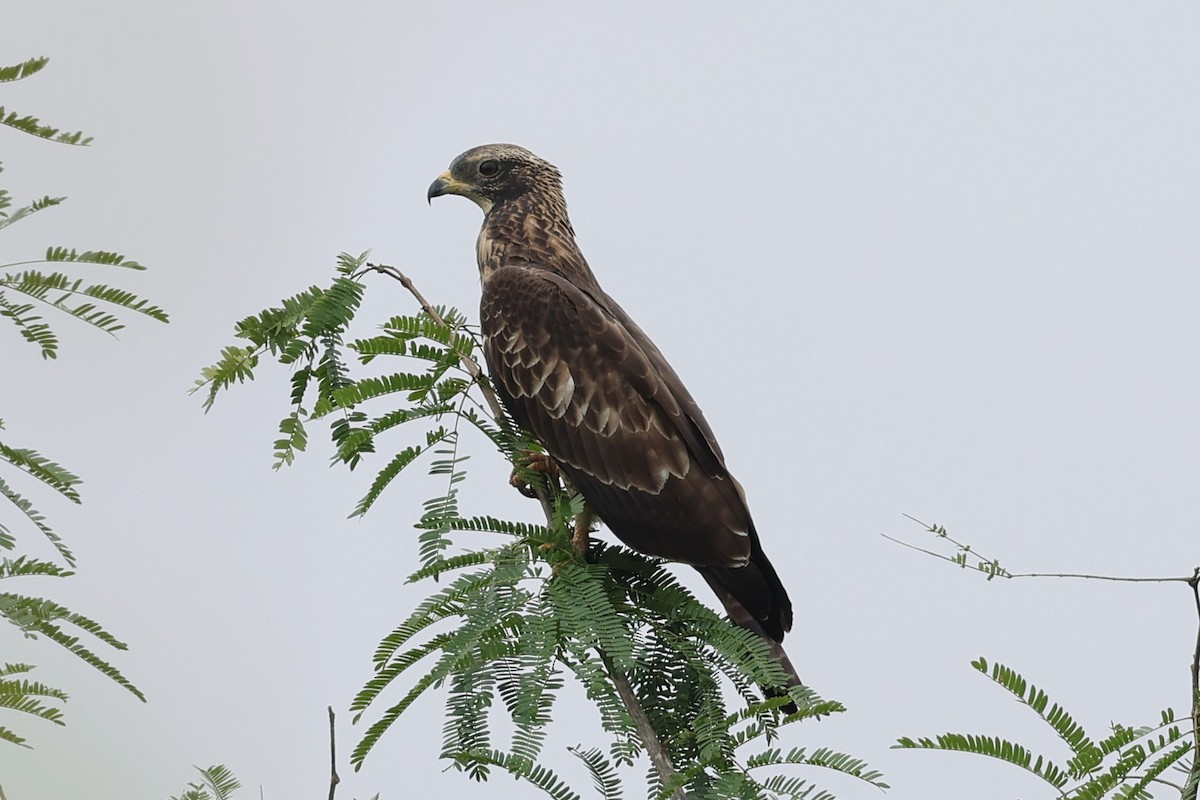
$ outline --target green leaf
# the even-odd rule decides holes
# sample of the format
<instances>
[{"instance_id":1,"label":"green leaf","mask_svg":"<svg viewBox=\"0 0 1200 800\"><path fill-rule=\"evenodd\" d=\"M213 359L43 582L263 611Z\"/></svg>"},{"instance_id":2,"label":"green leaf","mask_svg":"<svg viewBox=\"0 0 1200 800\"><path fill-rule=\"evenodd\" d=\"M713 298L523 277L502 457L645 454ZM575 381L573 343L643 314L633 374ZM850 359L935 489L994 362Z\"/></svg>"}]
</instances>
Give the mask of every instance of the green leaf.
<instances>
[{"instance_id":1,"label":"green leaf","mask_svg":"<svg viewBox=\"0 0 1200 800\"><path fill-rule=\"evenodd\" d=\"M761 785L763 789L778 797L789 797L798 800L836 800L835 795L816 787L808 781L795 776L777 775L764 780Z\"/></svg>"},{"instance_id":2,"label":"green leaf","mask_svg":"<svg viewBox=\"0 0 1200 800\"><path fill-rule=\"evenodd\" d=\"M242 785L225 765L213 765L205 769L197 768L201 775L203 783L212 789L215 800L231 800L233 793Z\"/></svg>"},{"instance_id":3,"label":"green leaf","mask_svg":"<svg viewBox=\"0 0 1200 800\"><path fill-rule=\"evenodd\" d=\"M1113 796L1127 800L1144 798L1149 796L1144 789L1170 767L1178 762L1191 752L1193 747L1191 743L1185 742L1167 751L1148 768L1142 774L1134 783L1121 786Z\"/></svg>"},{"instance_id":4,"label":"green leaf","mask_svg":"<svg viewBox=\"0 0 1200 800\"><path fill-rule=\"evenodd\" d=\"M206 413L211 409L220 390L229 388L235 383L240 383L253 379L253 370L258 365L259 353L258 348L233 345L223 348L218 362L201 370L202 376L191 390L192 394L207 385L210 389L202 406Z\"/></svg>"},{"instance_id":5,"label":"green leaf","mask_svg":"<svg viewBox=\"0 0 1200 800\"><path fill-rule=\"evenodd\" d=\"M497 750L480 750L451 754L450 758L461 764L485 764L503 768L511 774L532 784L556 800L580 800L580 796L573 791L551 770Z\"/></svg>"},{"instance_id":6,"label":"green leaf","mask_svg":"<svg viewBox=\"0 0 1200 800\"><path fill-rule=\"evenodd\" d=\"M38 682L19 680L0 679L0 708L27 714L52 722L60 726L65 725L61 710L54 706L49 706L42 702L42 698L49 698L63 701L67 701L67 695L63 692Z\"/></svg>"},{"instance_id":7,"label":"green leaf","mask_svg":"<svg viewBox=\"0 0 1200 800\"><path fill-rule=\"evenodd\" d=\"M0 443L0 460L6 461L20 469L73 502L80 503L80 498L74 487L81 483L81 479L60 465L43 456L36 451L26 448L14 448Z\"/></svg>"},{"instance_id":8,"label":"green leaf","mask_svg":"<svg viewBox=\"0 0 1200 800\"><path fill-rule=\"evenodd\" d=\"M472 551L448 558L440 558L432 562L408 576L405 583L412 583L431 578L435 578L447 572L487 563L491 563L494 559L498 549Z\"/></svg>"},{"instance_id":9,"label":"green leaf","mask_svg":"<svg viewBox=\"0 0 1200 800\"><path fill-rule=\"evenodd\" d=\"M626 673L633 665L633 641L620 609L615 606L604 585L609 577L608 570L601 565L566 563L560 566L554 578L547 586L548 595L565 635L576 637L585 647L597 647L611 659L616 669Z\"/></svg>"},{"instance_id":10,"label":"green leaf","mask_svg":"<svg viewBox=\"0 0 1200 800\"><path fill-rule=\"evenodd\" d=\"M0 229L7 227L41 210L59 205L67 199L63 197L54 197L46 196L28 205L20 208L13 212L6 214L0 213ZM11 202L7 193L0 189L0 196L3 200L0 204L0 210L9 206ZM15 266L10 264L5 266Z\"/></svg>"},{"instance_id":11,"label":"green leaf","mask_svg":"<svg viewBox=\"0 0 1200 800\"><path fill-rule=\"evenodd\" d=\"M340 388L332 394L337 406L344 408L352 407L371 399L395 393L406 393L406 398L411 402L420 402L436 382L435 376L404 373L395 373L386 376L364 378Z\"/></svg>"},{"instance_id":12,"label":"green leaf","mask_svg":"<svg viewBox=\"0 0 1200 800\"><path fill-rule=\"evenodd\" d=\"M4 293L0 291L0 316L10 319L17 327L22 336L29 342L40 348L43 358L48 359L56 358L59 341L53 330L41 317L33 312L35 306L30 303L15 304L8 300Z\"/></svg>"},{"instance_id":13,"label":"green leaf","mask_svg":"<svg viewBox=\"0 0 1200 800\"><path fill-rule=\"evenodd\" d=\"M188 789L178 796L174 796L169 800L232 800L233 793L240 787L240 782L236 779L228 768L223 765L213 765L207 768L194 767L201 774L201 781L197 783L188 783Z\"/></svg>"},{"instance_id":14,"label":"green leaf","mask_svg":"<svg viewBox=\"0 0 1200 800\"><path fill-rule=\"evenodd\" d=\"M25 744L26 739L5 726L0 726L0 741L5 741L15 745L28 748L30 746Z\"/></svg>"},{"instance_id":15,"label":"green leaf","mask_svg":"<svg viewBox=\"0 0 1200 800\"><path fill-rule=\"evenodd\" d=\"M452 520L448 523L453 530L498 533L518 537L540 543L551 543L553 539L550 529L543 525L503 520L490 516L475 516L470 518Z\"/></svg>"},{"instance_id":16,"label":"green leaf","mask_svg":"<svg viewBox=\"0 0 1200 800\"><path fill-rule=\"evenodd\" d=\"M62 262L89 263L121 267L141 271L147 268L136 261L126 259L123 255L110 251L88 251L80 252L62 247L49 247L44 260L48 262Z\"/></svg>"},{"instance_id":17,"label":"green leaf","mask_svg":"<svg viewBox=\"0 0 1200 800\"><path fill-rule=\"evenodd\" d=\"M357 256L352 256L344 252L340 253L337 257L337 272L342 275L351 276L362 269L370 255L371 251L367 250L361 253Z\"/></svg>"},{"instance_id":18,"label":"green leaf","mask_svg":"<svg viewBox=\"0 0 1200 800\"><path fill-rule=\"evenodd\" d=\"M385 489L398 474L424 452L435 443L445 440L451 433L443 428L430 432L427 436L426 446L411 446L396 454L392 459L377 475L366 495L361 498L350 517L361 516L367 513Z\"/></svg>"},{"instance_id":19,"label":"green leaf","mask_svg":"<svg viewBox=\"0 0 1200 800\"><path fill-rule=\"evenodd\" d=\"M11 66L0 67L0 82L10 82L20 80L28 77L42 70L49 61L49 57L36 57L19 64Z\"/></svg>"},{"instance_id":20,"label":"green leaf","mask_svg":"<svg viewBox=\"0 0 1200 800\"><path fill-rule=\"evenodd\" d=\"M15 559L7 559L0 560L0 580L18 577L26 577L35 576L64 578L73 576L75 571L63 567L55 563L25 556L21 556Z\"/></svg>"},{"instance_id":21,"label":"green leaf","mask_svg":"<svg viewBox=\"0 0 1200 800\"><path fill-rule=\"evenodd\" d=\"M137 313L165 323L169 320L165 311L128 291L100 284L86 284L80 279L72 279L64 273L44 273L33 269L0 277L0 287L21 293L113 335L125 327L118 318L108 311L98 308L96 301ZM0 308L0 312L18 324L26 338L41 346L45 357L53 357L58 342L52 335L46 336L42 331L46 326L27 314L32 305L18 307L6 302L8 309ZM73 299L81 302L72 304Z\"/></svg>"},{"instance_id":22,"label":"green leaf","mask_svg":"<svg viewBox=\"0 0 1200 800\"><path fill-rule=\"evenodd\" d=\"M842 773L862 780L882 789L891 788L881 781L882 773L873 769L862 759L823 747L811 751L806 748L794 748L782 756L779 750L770 750L748 760L746 765L749 769L790 764L799 764L816 766Z\"/></svg>"},{"instance_id":23,"label":"green leaf","mask_svg":"<svg viewBox=\"0 0 1200 800\"><path fill-rule=\"evenodd\" d=\"M303 408L297 408L280 422L279 431L283 436L275 442L275 454L276 461L273 465L273 469L277 470L286 465L291 465L294 461L297 452L303 452L307 446L307 436L303 422L305 412Z\"/></svg>"},{"instance_id":24,"label":"green leaf","mask_svg":"<svg viewBox=\"0 0 1200 800\"><path fill-rule=\"evenodd\" d=\"M30 116L19 116L17 112L6 112L4 107L0 105L0 124L6 125L34 136L65 144L84 146L88 145L93 141L92 137L85 137L81 131L71 132L64 132L57 128L43 124L37 118Z\"/></svg>"},{"instance_id":25,"label":"green leaf","mask_svg":"<svg viewBox=\"0 0 1200 800\"><path fill-rule=\"evenodd\" d=\"M607 759L599 749L592 748L585 751L575 747L567 749L585 764L592 779L596 789L604 800L622 800L623 796L620 777L612 762Z\"/></svg>"},{"instance_id":26,"label":"green leaf","mask_svg":"<svg viewBox=\"0 0 1200 800\"><path fill-rule=\"evenodd\" d=\"M126 650L126 645L111 635L93 620L47 599L5 592L0 594L0 615L26 633L42 636L59 645L143 701L145 697L138 688L127 680L121 672L98 656L80 641L80 637L65 632L58 623L68 623L117 650ZM6 561L5 566L14 563Z\"/></svg>"},{"instance_id":27,"label":"green leaf","mask_svg":"<svg viewBox=\"0 0 1200 800\"><path fill-rule=\"evenodd\" d=\"M993 664L989 672L987 660L982 657L970 663L976 670L986 675L1028 707L1052 727L1059 736L1071 749L1075 757L1068 762L1067 768L1072 777L1080 777L1092 769L1102 758L1100 751L1082 728L1065 709L1055 703L1047 710L1050 700L1045 692L1029 683L1019 673L1000 663Z\"/></svg>"},{"instance_id":28,"label":"green leaf","mask_svg":"<svg viewBox=\"0 0 1200 800\"><path fill-rule=\"evenodd\" d=\"M997 759L1017 766L1037 776L1057 789L1062 789L1068 782L1068 773L1041 755L1035 756L1023 746L1003 738L971 734L945 733L933 739L926 737L915 739L903 736L893 747L899 749L932 749L972 753Z\"/></svg>"}]
</instances>

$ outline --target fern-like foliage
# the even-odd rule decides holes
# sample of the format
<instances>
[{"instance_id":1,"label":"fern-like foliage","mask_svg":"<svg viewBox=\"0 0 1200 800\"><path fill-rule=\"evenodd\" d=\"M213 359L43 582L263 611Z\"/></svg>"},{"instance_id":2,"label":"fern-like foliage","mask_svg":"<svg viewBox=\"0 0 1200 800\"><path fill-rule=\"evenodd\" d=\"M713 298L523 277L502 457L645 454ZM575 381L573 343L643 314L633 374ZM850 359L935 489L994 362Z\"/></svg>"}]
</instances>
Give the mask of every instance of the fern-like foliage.
<instances>
[{"instance_id":1,"label":"fern-like foliage","mask_svg":"<svg viewBox=\"0 0 1200 800\"><path fill-rule=\"evenodd\" d=\"M163 309L125 290L98 283L88 283L80 278L72 278L65 273L25 270L0 276L0 315L10 319L25 339L40 348L43 358L57 357L59 341L52 328L36 311L39 304L64 313L110 335L114 335L125 327L111 309L124 309L164 323L170 320ZM58 260L123 266L140 269L136 262L127 262L118 254L99 252L78 253L66 250ZM34 301L18 302L9 298L5 290ZM56 250L52 247L46 260L50 261Z\"/></svg>"},{"instance_id":2,"label":"fern-like foliage","mask_svg":"<svg viewBox=\"0 0 1200 800\"><path fill-rule=\"evenodd\" d=\"M0 264L0 316L9 320L25 340L39 348L44 359L56 358L59 347L59 337L39 312L45 308L54 309L113 336L124 327L118 313L123 310L166 323L169 317L164 310L127 290L71 276L63 272L29 268L42 263L70 263L143 270L144 266L115 252L99 250L80 251L62 246L50 246L43 257ZM38 137L65 144L86 145L93 141L81 132L65 132L34 117L7 111L0 105L0 124ZM46 196L14 209L11 194L0 187L0 231L41 211L60 205L66 198ZM34 58L17 65L0 67L0 83L24 79L41 71L49 61L45 58Z\"/></svg>"},{"instance_id":3,"label":"fern-like foliage","mask_svg":"<svg viewBox=\"0 0 1200 800\"><path fill-rule=\"evenodd\" d=\"M25 637L31 639L44 638L59 645L142 700L144 696L122 673L93 650L92 640L116 650L126 650L128 645L115 637L94 620L46 598L3 590L0 594L0 618L17 627ZM6 558L0 561L0 581L11 581L23 578L42 577L67 578L75 573L54 563L23 556L15 559Z\"/></svg>"},{"instance_id":4,"label":"fern-like foliage","mask_svg":"<svg viewBox=\"0 0 1200 800\"><path fill-rule=\"evenodd\" d=\"M475 781L504 770L559 800L580 797L558 775L540 764L557 698L567 680L579 682L594 703L605 746L574 750L602 798L623 797L620 770L637 762L646 747L622 691L630 691L678 770L678 785L663 785L652 775L651 794L666 797L681 787L694 797L832 797L808 781L768 772L791 764L834 770L882 787L881 775L856 758L824 749L783 751L772 745L783 726L844 710L803 687L764 701L759 686L784 692L787 678L762 640L725 620L691 595L661 562L624 548L594 542L585 561L570 546L576 520L584 511L582 498L529 469L523 455L537 446L488 401L489 386L477 367L480 339L456 310L443 307L391 318L372 337L352 338L348 329L361 302L367 254L339 257L336 277L327 288L312 287L236 324L236 341L196 381L208 410L221 390L253 378L260 359L268 355L292 369L290 407L275 445L279 467L307 447L307 426L327 419L336 462L353 469L375 458L382 463L352 515L366 514L404 471L421 460L443 482L441 493L427 501L416 525L419 563L409 580L437 582L437 588L381 641L373 656L373 673L352 701L351 710L367 728L350 757L358 768L417 699L438 688L446 693L441 756ZM519 476L544 488L548 512L545 525L461 513L467 435L507 456ZM497 540L489 548L456 549L455 534L466 531L490 534ZM501 737L493 729L498 714L508 719L509 731ZM785 718L780 709L791 701L800 710ZM371 372L357 377L349 367L354 361Z\"/></svg>"},{"instance_id":5,"label":"fern-like foliage","mask_svg":"<svg viewBox=\"0 0 1200 800\"><path fill-rule=\"evenodd\" d=\"M39 72L46 66L49 60L47 57L35 57L16 65L0 67L0 82L11 82L23 79Z\"/></svg>"},{"instance_id":6,"label":"fern-like foliage","mask_svg":"<svg viewBox=\"0 0 1200 800\"><path fill-rule=\"evenodd\" d=\"M13 584L46 578L65 579L74 574L75 556L45 518L14 484L23 480L42 484L70 502L80 503L79 478L63 466L33 449L0 442L0 464L7 472L0 480L0 497L7 513L0 513L0 581L6 581L0 596L0 618L17 627L26 638L52 641L143 700L141 692L100 654L102 647L123 650L127 646L92 619L47 598L17 591ZM0 316L10 321L25 340L38 348L46 360L58 356L59 336L40 312L49 307L112 335L124 327L117 314L124 310L166 323L167 315L162 309L120 288L30 266L49 263L144 270L144 266L115 252L51 246L41 258L0 264ZM0 706L62 724L60 708L45 704L45 700L66 701L66 693L17 676L33 668L26 664L11 664L0 670ZM92 140L79 132L67 132L0 107L0 123L38 137L66 144L86 145ZM0 187L0 230L62 203L64 198L47 196L14 209L11 194ZM50 561L26 555L15 556L19 527L33 528L51 544L59 561ZM22 80L41 71L49 60L36 58L11 66L0 67L0 83ZM0 726L0 740L24 746L26 740L11 729ZM8 373L6 379L16 383L22 376Z\"/></svg>"},{"instance_id":7,"label":"fern-like foliage","mask_svg":"<svg viewBox=\"0 0 1200 800\"><path fill-rule=\"evenodd\" d=\"M173 796L168 800L232 800L234 794L241 785L238 780L226 766L217 764L206 768L194 767L200 775L200 781L189 783L187 789L179 795Z\"/></svg>"},{"instance_id":8,"label":"fern-like foliage","mask_svg":"<svg viewBox=\"0 0 1200 800\"><path fill-rule=\"evenodd\" d=\"M60 646L140 699L145 699L141 692L112 664L98 653L93 642L120 651L127 647L95 621L45 597L0 590L0 618L15 626L29 639L43 638ZM4 480L0 478L0 496L5 497L30 526L41 533L50 543L66 566L28 556L0 558L0 581L16 581L39 578L67 579L74 574L75 558L71 551L32 503ZM81 501L76 488L79 478L57 463L33 450L0 443L0 463L5 463L74 502ZM0 686L15 709L37 714L38 692L56 692L45 696L64 701L67 694L46 688L41 684L11 681ZM17 545L17 537L8 525L0 523L0 551L14 551ZM6 728L0 728L0 740L23 745L26 739ZM38 715L62 724L57 709L50 708L54 716ZM0 707L7 704L0 698Z\"/></svg>"},{"instance_id":9,"label":"fern-like foliage","mask_svg":"<svg viewBox=\"0 0 1200 800\"><path fill-rule=\"evenodd\" d=\"M1058 796L1070 800L1098 800L1105 797L1128 798L1151 798L1149 787L1157 783L1169 785L1159 777L1172 766L1190 772L1188 754L1192 751L1195 732L1180 725L1171 709L1162 710L1158 725L1134 727L1113 723L1109 734L1094 738L1059 704L1053 703L1046 692L1030 683L1014 669L1000 663L990 664L981 657L971 665L1027 707L1057 734L1070 753L1064 761L1055 761L1019 743L995 736L955 733L946 733L933 737L901 738L894 747L902 749L927 749L970 753L1000 760L1030 772L1049 785Z\"/></svg>"},{"instance_id":10,"label":"fern-like foliage","mask_svg":"<svg viewBox=\"0 0 1200 800\"><path fill-rule=\"evenodd\" d=\"M61 143L85 146L91 143L92 139L81 132L65 132L57 128L44 124L37 118L11 111L8 112L0 105L0 123L37 137L47 139ZM25 79L41 71L47 64L49 59L45 57L36 57L15 65L0 67L0 83Z\"/></svg>"},{"instance_id":11,"label":"fern-like foliage","mask_svg":"<svg viewBox=\"0 0 1200 800\"><path fill-rule=\"evenodd\" d=\"M7 663L0 666L0 708L26 714L52 722L60 726L64 724L61 711L58 706L45 704L48 701L66 702L67 694L61 690L21 677L34 669L33 665ZM27 747L25 738L8 728L0 724L0 741Z\"/></svg>"}]
</instances>

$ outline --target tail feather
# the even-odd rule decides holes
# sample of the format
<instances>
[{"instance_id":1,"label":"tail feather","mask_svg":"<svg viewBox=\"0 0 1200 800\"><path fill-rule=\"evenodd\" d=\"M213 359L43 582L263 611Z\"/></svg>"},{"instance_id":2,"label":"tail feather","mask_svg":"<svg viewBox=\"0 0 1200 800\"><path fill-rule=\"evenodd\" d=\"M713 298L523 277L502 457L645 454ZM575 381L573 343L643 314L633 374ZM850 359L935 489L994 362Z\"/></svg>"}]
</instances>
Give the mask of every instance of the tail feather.
<instances>
[{"instance_id":1,"label":"tail feather","mask_svg":"<svg viewBox=\"0 0 1200 800\"><path fill-rule=\"evenodd\" d=\"M802 685L802 681L781 644L785 634L792 627L792 607L786 592L773 567L760 548L755 547L747 566L734 568L706 566L697 568L721 601L730 617L735 624L760 636L768 643L775 658L788 676L788 687ZM793 703L783 707L788 714L797 711ZM770 697L779 693L765 690Z\"/></svg>"}]
</instances>

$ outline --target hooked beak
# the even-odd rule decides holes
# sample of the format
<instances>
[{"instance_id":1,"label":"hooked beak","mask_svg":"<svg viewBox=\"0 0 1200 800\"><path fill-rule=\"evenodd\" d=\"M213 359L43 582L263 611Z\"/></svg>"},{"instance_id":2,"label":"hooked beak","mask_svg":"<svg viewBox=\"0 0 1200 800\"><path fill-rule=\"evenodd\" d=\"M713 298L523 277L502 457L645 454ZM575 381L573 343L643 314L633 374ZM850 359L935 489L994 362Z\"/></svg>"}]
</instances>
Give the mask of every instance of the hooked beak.
<instances>
[{"instance_id":1,"label":"hooked beak","mask_svg":"<svg viewBox=\"0 0 1200 800\"><path fill-rule=\"evenodd\" d=\"M464 185L452 177L449 171L441 173L431 184L427 193L427 200L430 204L434 197L438 197L449 194L461 194L460 188Z\"/></svg>"}]
</instances>

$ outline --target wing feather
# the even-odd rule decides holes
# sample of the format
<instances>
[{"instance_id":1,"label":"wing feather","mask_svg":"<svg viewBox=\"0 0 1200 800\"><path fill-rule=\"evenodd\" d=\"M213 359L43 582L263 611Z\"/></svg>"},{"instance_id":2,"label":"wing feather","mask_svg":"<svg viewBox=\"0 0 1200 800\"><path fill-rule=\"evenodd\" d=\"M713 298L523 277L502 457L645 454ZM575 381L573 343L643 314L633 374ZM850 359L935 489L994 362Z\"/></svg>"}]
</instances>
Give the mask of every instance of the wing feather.
<instances>
[{"instance_id":1,"label":"wing feather","mask_svg":"<svg viewBox=\"0 0 1200 800\"><path fill-rule=\"evenodd\" d=\"M602 519L616 534L636 549L691 563L739 567L750 557L752 523L744 501L727 472L703 417L677 376L645 336L607 296L596 297L550 271L523 266L495 268L486 279L481 310L486 356L497 390L517 423L533 433L565 470Z\"/></svg>"},{"instance_id":2,"label":"wing feather","mask_svg":"<svg viewBox=\"0 0 1200 800\"><path fill-rule=\"evenodd\" d=\"M553 273L523 268L498 269L488 280L484 294L483 321L487 342L486 354L495 380L510 399L511 412L563 460L606 484L652 492L660 491L668 477L686 477L693 460L687 439L679 430L687 426L678 403L656 373L649 358L617 320L608 315L583 292Z\"/></svg>"}]
</instances>

